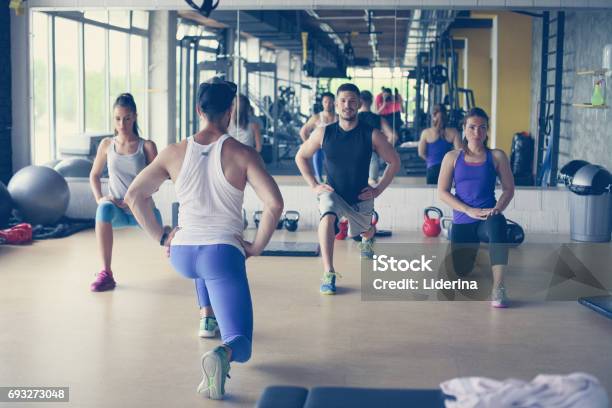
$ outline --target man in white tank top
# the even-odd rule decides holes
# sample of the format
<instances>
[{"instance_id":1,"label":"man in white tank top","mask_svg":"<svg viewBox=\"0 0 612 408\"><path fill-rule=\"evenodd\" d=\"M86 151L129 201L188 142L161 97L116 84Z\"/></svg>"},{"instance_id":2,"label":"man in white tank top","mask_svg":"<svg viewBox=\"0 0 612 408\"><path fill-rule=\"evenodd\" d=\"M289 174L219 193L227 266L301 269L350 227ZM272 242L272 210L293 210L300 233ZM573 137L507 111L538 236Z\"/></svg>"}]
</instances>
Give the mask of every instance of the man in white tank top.
<instances>
[{"instance_id":1,"label":"man in white tank top","mask_svg":"<svg viewBox=\"0 0 612 408\"><path fill-rule=\"evenodd\" d=\"M192 279L201 279L205 286L205 309L212 327L218 323L223 344L204 354L201 361L203 377L197 391L212 399L223 399L225 381L232 361L245 362L250 358L253 326L251 298L245 268L246 258L260 254L268 243L283 210L283 200L277 185L267 172L259 155L253 148L244 145L227 135L233 98L236 92L236 84L217 80L199 85L197 110L202 126L200 131L182 142L168 146L132 183L125 198L134 215L146 232L163 246L169 247L170 261L178 272ZM162 228L156 222L149 203L154 193L168 177L174 182L179 204L179 226L173 230L168 227ZM263 203L264 210L254 241L249 243L242 238L242 209L244 189L248 182Z\"/></svg>"},{"instance_id":2,"label":"man in white tank top","mask_svg":"<svg viewBox=\"0 0 612 408\"><path fill-rule=\"evenodd\" d=\"M312 132L317 129L338 121L338 117L335 111L335 95L329 91L322 94L321 101L323 108L323 110L319 113L312 115L300 130L300 137L304 143L308 140ZM315 179L320 183L323 183L323 165L325 156L322 149L318 149L313 156L312 160Z\"/></svg>"}]
</instances>

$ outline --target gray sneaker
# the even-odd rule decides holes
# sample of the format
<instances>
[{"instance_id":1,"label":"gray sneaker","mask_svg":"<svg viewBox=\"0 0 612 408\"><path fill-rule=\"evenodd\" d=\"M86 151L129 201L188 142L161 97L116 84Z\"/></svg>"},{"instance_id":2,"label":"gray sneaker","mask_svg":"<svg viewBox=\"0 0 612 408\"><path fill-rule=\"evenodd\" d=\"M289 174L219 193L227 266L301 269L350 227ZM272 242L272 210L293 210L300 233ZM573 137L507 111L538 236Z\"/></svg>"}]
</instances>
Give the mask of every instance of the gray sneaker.
<instances>
[{"instance_id":1,"label":"gray sneaker","mask_svg":"<svg viewBox=\"0 0 612 408\"><path fill-rule=\"evenodd\" d=\"M505 287L501 285L493 289L491 297L491 306L495 308L508 308L508 300Z\"/></svg>"},{"instance_id":2,"label":"gray sneaker","mask_svg":"<svg viewBox=\"0 0 612 408\"><path fill-rule=\"evenodd\" d=\"M219 332L218 322L214 316L209 316L207 317L201 317L200 322L199 330L198 334L200 338L212 338L216 337Z\"/></svg>"},{"instance_id":3,"label":"gray sneaker","mask_svg":"<svg viewBox=\"0 0 612 408\"><path fill-rule=\"evenodd\" d=\"M229 378L230 365L226 350L223 346L219 346L214 349L206 353L202 356L201 363L203 376L202 380L197 389L197 392L211 399L216 400L223 399L225 392L224 386L225 384L226 378Z\"/></svg>"},{"instance_id":4,"label":"gray sneaker","mask_svg":"<svg viewBox=\"0 0 612 408\"><path fill-rule=\"evenodd\" d=\"M362 240L360 244L359 245L361 253L361 259L373 259L374 253L374 238L368 239L362 238Z\"/></svg>"}]
</instances>

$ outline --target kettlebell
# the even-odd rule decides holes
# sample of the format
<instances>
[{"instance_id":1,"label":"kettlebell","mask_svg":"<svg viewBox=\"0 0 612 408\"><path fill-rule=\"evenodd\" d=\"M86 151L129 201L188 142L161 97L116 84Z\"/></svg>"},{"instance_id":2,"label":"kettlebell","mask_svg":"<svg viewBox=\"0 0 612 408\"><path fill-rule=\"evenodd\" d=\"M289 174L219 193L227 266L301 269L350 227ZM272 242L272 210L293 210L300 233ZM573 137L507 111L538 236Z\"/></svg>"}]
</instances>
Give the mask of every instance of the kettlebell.
<instances>
[{"instance_id":1,"label":"kettlebell","mask_svg":"<svg viewBox=\"0 0 612 408\"><path fill-rule=\"evenodd\" d=\"M519 224L514 221L507 219L506 230L506 242L512 246L518 246L524 241L525 235L523 228Z\"/></svg>"},{"instance_id":2,"label":"kettlebell","mask_svg":"<svg viewBox=\"0 0 612 408\"><path fill-rule=\"evenodd\" d=\"M300 213L297 211L290 210L285 212L284 225L285 228L289 231L293 232L297 230L298 228L298 224L300 216Z\"/></svg>"},{"instance_id":3,"label":"kettlebell","mask_svg":"<svg viewBox=\"0 0 612 408\"><path fill-rule=\"evenodd\" d=\"M437 237L441 231L440 220L443 216L442 212L439 208L435 207L427 207L424 211L424 222L422 228L423 233L428 237ZM430 218L429 213L434 212L439 216L436 218Z\"/></svg>"},{"instance_id":4,"label":"kettlebell","mask_svg":"<svg viewBox=\"0 0 612 408\"><path fill-rule=\"evenodd\" d=\"M258 228L263 212L264 211L255 211L253 215L253 220L255 224L255 227Z\"/></svg>"},{"instance_id":5,"label":"kettlebell","mask_svg":"<svg viewBox=\"0 0 612 408\"><path fill-rule=\"evenodd\" d=\"M371 225L375 226L378 223L379 219L379 215L374 209L373 211L371 223Z\"/></svg>"},{"instance_id":6,"label":"kettlebell","mask_svg":"<svg viewBox=\"0 0 612 408\"><path fill-rule=\"evenodd\" d=\"M440 224L442 231L443 236L450 240L452 235L452 228L453 224L452 220L453 218L449 216L445 216L440 219Z\"/></svg>"}]
</instances>

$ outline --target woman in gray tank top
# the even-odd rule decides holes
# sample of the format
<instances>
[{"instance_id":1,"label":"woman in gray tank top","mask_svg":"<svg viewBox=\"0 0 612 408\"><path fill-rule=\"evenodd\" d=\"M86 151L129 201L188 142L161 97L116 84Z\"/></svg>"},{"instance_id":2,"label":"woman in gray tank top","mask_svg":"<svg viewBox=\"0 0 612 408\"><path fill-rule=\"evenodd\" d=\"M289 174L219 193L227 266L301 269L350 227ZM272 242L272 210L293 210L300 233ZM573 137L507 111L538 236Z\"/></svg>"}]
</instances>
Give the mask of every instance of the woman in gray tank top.
<instances>
[{"instance_id":1,"label":"woman in gray tank top","mask_svg":"<svg viewBox=\"0 0 612 408\"><path fill-rule=\"evenodd\" d=\"M112 290L116 285L111 268L111 264L113 240L113 228L139 225L123 200L129 186L138 173L154 160L157 154L157 149L155 143L140 137L137 121L137 108L131 93L123 93L117 98L113 106L114 137L105 139L100 143L90 176L90 185L98 206L96 214L96 235L99 249L103 264L103 268L89 288L93 291L101 291ZM109 195L103 195L100 178L105 166L108 166L108 183ZM158 221L161 226L161 216L155 208Z\"/></svg>"}]
</instances>

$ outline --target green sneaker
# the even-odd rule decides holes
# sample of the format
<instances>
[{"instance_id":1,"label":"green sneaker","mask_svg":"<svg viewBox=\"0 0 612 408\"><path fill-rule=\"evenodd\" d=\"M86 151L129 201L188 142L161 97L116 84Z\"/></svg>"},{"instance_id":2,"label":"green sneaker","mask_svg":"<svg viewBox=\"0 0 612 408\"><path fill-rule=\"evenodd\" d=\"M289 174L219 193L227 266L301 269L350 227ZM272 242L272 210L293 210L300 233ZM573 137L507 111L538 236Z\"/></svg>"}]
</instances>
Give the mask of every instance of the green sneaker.
<instances>
[{"instance_id":1,"label":"green sneaker","mask_svg":"<svg viewBox=\"0 0 612 408\"><path fill-rule=\"evenodd\" d=\"M361 259L373 259L374 253L374 238L368 239L362 238L361 242L359 245L361 253Z\"/></svg>"},{"instance_id":2,"label":"green sneaker","mask_svg":"<svg viewBox=\"0 0 612 408\"><path fill-rule=\"evenodd\" d=\"M216 400L223 399L225 392L224 386L227 378L229 378L230 365L226 349L223 346L219 346L214 349L206 353L202 356L201 363L203 375L202 380L197 389L197 392L211 399Z\"/></svg>"},{"instance_id":3,"label":"green sneaker","mask_svg":"<svg viewBox=\"0 0 612 408\"><path fill-rule=\"evenodd\" d=\"M216 337L219 332L218 322L214 316L209 316L207 317L201 317L200 322L199 330L198 334L200 338L212 338Z\"/></svg>"},{"instance_id":4,"label":"green sneaker","mask_svg":"<svg viewBox=\"0 0 612 408\"><path fill-rule=\"evenodd\" d=\"M339 278L340 276L338 273L333 271L325 272L323 273L322 283L320 287L320 293L324 295L334 295L336 292L336 286L335 284L337 275Z\"/></svg>"}]
</instances>

